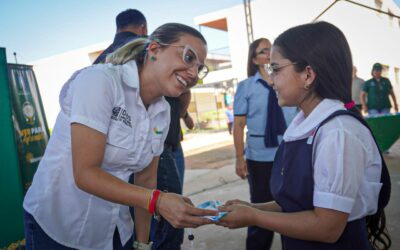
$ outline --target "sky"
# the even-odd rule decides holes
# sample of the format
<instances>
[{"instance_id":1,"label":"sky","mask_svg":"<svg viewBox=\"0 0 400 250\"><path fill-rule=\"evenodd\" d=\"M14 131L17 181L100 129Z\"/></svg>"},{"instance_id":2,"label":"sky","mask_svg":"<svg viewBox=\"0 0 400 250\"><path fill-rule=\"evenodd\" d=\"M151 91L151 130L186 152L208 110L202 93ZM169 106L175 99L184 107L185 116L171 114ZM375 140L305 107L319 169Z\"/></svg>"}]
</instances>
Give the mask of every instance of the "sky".
<instances>
[{"instance_id":1,"label":"sky","mask_svg":"<svg viewBox=\"0 0 400 250\"><path fill-rule=\"evenodd\" d=\"M169 22L178 22L198 28L194 22L194 17L211 12L241 4L243 4L243 0L135 0L27 0L0 0L0 47L6 47L8 62L15 63L13 52L16 52L18 63L27 64L33 61L61 53L106 41L112 41L115 33L115 18L118 13L129 8L134 8L139 10L146 16L149 33L162 24ZM204 28L202 32L208 42L210 50L227 46L228 42L226 33L208 28Z\"/></svg>"},{"instance_id":2,"label":"sky","mask_svg":"<svg viewBox=\"0 0 400 250\"><path fill-rule=\"evenodd\" d=\"M27 63L50 56L102 42L112 40L115 33L115 16L120 12L129 8L139 9L147 18L149 33L162 24L168 22L180 22L197 28L194 22L194 17L200 15L241 4L244 0L125 0L5 0L0 0L0 47L6 47L8 62L15 62L13 52L17 53L18 63ZM209 50L228 46L228 39L226 33L208 28L202 28L202 32L208 42ZM400 7L400 0L395 1Z\"/></svg>"}]
</instances>

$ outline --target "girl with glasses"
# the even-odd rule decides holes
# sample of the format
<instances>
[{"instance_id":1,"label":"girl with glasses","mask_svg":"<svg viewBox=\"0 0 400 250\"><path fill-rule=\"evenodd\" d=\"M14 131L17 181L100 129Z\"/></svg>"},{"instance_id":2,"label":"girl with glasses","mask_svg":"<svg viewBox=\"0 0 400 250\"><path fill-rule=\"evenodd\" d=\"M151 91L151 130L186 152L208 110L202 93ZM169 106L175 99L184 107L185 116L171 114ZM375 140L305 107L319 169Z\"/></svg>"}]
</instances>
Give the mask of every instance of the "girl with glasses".
<instances>
[{"instance_id":1,"label":"girl with glasses","mask_svg":"<svg viewBox=\"0 0 400 250\"><path fill-rule=\"evenodd\" d=\"M220 210L231 212L218 223L224 227L235 228L253 225L278 232L282 235L283 249L309 250L318 249L389 249L390 239L385 228L385 222L383 210L389 199L390 193L390 179L381 154L366 123L354 107L354 103L351 99L352 61L350 49L344 34L336 27L326 21L298 26L290 29L278 36L271 49L272 82L281 106L296 106L301 110L286 131L275 158L271 179L271 189L274 201L260 204L250 203L236 200L227 202Z\"/></svg>"},{"instance_id":2,"label":"girl with glasses","mask_svg":"<svg viewBox=\"0 0 400 250\"><path fill-rule=\"evenodd\" d=\"M257 203L266 202L273 200L269 186L269 181L276 150L279 143L286 128L286 123L282 109L278 104L275 92L270 85L273 84L264 66L270 62L270 53L271 43L265 38L261 38L254 41L249 47L247 72L249 77L238 84L234 99L234 118L233 133L236 156L236 174L243 179L247 177L249 182L251 202ZM255 226L249 227L246 242L246 249L252 250L263 249L270 249L273 238L273 231ZM246 148L244 146L244 129L247 125Z\"/></svg>"},{"instance_id":3,"label":"girl with glasses","mask_svg":"<svg viewBox=\"0 0 400 250\"><path fill-rule=\"evenodd\" d=\"M168 130L170 119L170 108L163 96L177 97L195 85L200 77L204 77L204 62L207 52L206 40L197 30L182 24L170 23L161 26L154 31L149 39L139 38L130 42L107 57L107 63L90 66L74 73L62 89L60 96L61 109L45 154L40 163L32 184L27 193L24 201L26 245L27 249L132 249L133 222L129 212L129 206L134 207L136 236L135 249L151 249L148 243L151 216L162 216L175 227L198 227L211 221L200 216L216 214L212 211L194 208L190 199L173 193L166 193L156 190L156 176L158 162ZM128 183L128 178L134 172L134 185Z\"/></svg>"}]
</instances>

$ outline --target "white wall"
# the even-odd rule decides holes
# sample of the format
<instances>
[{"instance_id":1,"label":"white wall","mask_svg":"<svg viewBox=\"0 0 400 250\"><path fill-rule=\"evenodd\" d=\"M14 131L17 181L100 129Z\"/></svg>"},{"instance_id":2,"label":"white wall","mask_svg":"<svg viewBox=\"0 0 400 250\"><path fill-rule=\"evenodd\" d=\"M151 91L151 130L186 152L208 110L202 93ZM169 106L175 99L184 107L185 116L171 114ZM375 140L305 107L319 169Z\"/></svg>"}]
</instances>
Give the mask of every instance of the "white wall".
<instances>
[{"instance_id":1,"label":"white wall","mask_svg":"<svg viewBox=\"0 0 400 250\"><path fill-rule=\"evenodd\" d=\"M358 75L366 80L371 77L370 73L373 63L378 62L389 66L389 77L395 90L397 98L400 103L400 86L395 82L394 67L400 68L400 27L398 18L389 19L389 16L366 9L344 1L339 1L322 16L319 20L330 22L342 30L348 41L352 51L354 65L358 67ZM332 3L332 0L256 0L251 2L251 7L254 39L265 37L272 41L282 32L291 27L310 22ZM247 35L243 5L238 5L220 12L222 17L227 17L229 42L234 76L229 77L241 80L247 77L246 73L248 48ZM387 12L389 8L396 15L400 16L400 8L391 0L383 0L382 10ZM196 23L204 22L208 19L218 19L218 13L210 13L195 18ZM360 3L375 8L375 0L356 0ZM212 78L206 80L212 82Z\"/></svg>"},{"instance_id":2,"label":"white wall","mask_svg":"<svg viewBox=\"0 0 400 250\"><path fill-rule=\"evenodd\" d=\"M49 128L53 128L57 116L60 109L58 98L63 85L75 71L84 67L91 65L92 63L88 54L106 48L111 42L105 42L73 51L36 61L29 63L35 67L33 67L37 80Z\"/></svg>"}]
</instances>

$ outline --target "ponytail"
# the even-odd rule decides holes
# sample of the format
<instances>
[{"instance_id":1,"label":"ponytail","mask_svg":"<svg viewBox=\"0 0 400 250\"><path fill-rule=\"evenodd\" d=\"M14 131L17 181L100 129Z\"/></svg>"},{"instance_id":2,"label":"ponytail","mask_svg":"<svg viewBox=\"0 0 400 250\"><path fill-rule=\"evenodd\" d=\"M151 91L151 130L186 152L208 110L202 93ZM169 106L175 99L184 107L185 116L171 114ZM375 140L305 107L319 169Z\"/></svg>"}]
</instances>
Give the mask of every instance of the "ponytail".
<instances>
[{"instance_id":1,"label":"ponytail","mask_svg":"<svg viewBox=\"0 0 400 250\"><path fill-rule=\"evenodd\" d=\"M106 59L106 63L111 63L115 65L120 65L124 64L129 61L134 60L135 60L139 68L140 67L144 64L144 63L146 55L146 49L149 43L150 42L148 38L139 37L126 44L107 56Z\"/></svg>"},{"instance_id":2,"label":"ponytail","mask_svg":"<svg viewBox=\"0 0 400 250\"><path fill-rule=\"evenodd\" d=\"M392 242L389 234L386 227L386 218L385 214L384 209L387 205L389 203L391 191L391 182L390 177L387 166L381 152L382 166L381 177L380 181L382 185L379 195L377 208L377 212L375 214L367 216L366 220L368 232L368 238L371 244L375 250L386 250L390 248Z\"/></svg>"},{"instance_id":3,"label":"ponytail","mask_svg":"<svg viewBox=\"0 0 400 250\"><path fill-rule=\"evenodd\" d=\"M388 250L392 244L391 239L387 230L386 225L386 218L385 214L384 209L378 209L378 211L374 214L366 217L366 220L368 232L368 238L374 250Z\"/></svg>"}]
</instances>

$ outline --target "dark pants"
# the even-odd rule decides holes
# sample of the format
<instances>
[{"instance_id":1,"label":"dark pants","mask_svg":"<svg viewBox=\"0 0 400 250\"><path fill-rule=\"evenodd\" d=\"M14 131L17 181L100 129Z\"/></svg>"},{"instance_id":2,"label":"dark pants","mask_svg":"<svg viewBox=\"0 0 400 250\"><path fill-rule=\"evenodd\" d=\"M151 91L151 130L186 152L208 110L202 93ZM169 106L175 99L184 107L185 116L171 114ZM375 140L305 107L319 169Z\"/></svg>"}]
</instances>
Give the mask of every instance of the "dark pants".
<instances>
[{"instance_id":1,"label":"dark pants","mask_svg":"<svg viewBox=\"0 0 400 250\"><path fill-rule=\"evenodd\" d=\"M270 189L270 180L273 162L262 162L250 160L247 160L248 174L248 180L250 188L250 197L252 203L261 203L266 202L274 200L273 199ZM248 227L248 233L246 241L246 250L261 250L270 249L273 239L274 232L272 231L261 228L254 226L250 226L252 227Z\"/></svg>"},{"instance_id":2,"label":"dark pants","mask_svg":"<svg viewBox=\"0 0 400 250\"><path fill-rule=\"evenodd\" d=\"M70 248L63 245L55 241L47 235L33 217L32 215L25 211L24 212L24 227L25 233L26 245L25 249L28 250L74 250L74 248ZM122 246L117 228L116 228L114 233L113 240L113 250L131 250L133 243L133 238L129 239L125 246Z\"/></svg>"},{"instance_id":3,"label":"dark pants","mask_svg":"<svg viewBox=\"0 0 400 250\"><path fill-rule=\"evenodd\" d=\"M176 149L175 152L175 158L179 175L182 186L183 188L184 180L185 166L184 155L183 150L181 144L179 144Z\"/></svg>"},{"instance_id":4,"label":"dark pants","mask_svg":"<svg viewBox=\"0 0 400 250\"><path fill-rule=\"evenodd\" d=\"M232 134L233 122L229 122L227 123L228 129L229 134Z\"/></svg>"},{"instance_id":5,"label":"dark pants","mask_svg":"<svg viewBox=\"0 0 400 250\"><path fill-rule=\"evenodd\" d=\"M158 168L157 179L157 188L164 191L175 193L182 194L182 186L176 163L175 154L171 147L165 147L163 152L160 157ZM154 243L153 249L161 250L179 250L183 241L184 233L184 229L176 229L168 222L165 219L161 218L162 219L158 222L153 219L152 223L151 234L151 238Z\"/></svg>"}]
</instances>

